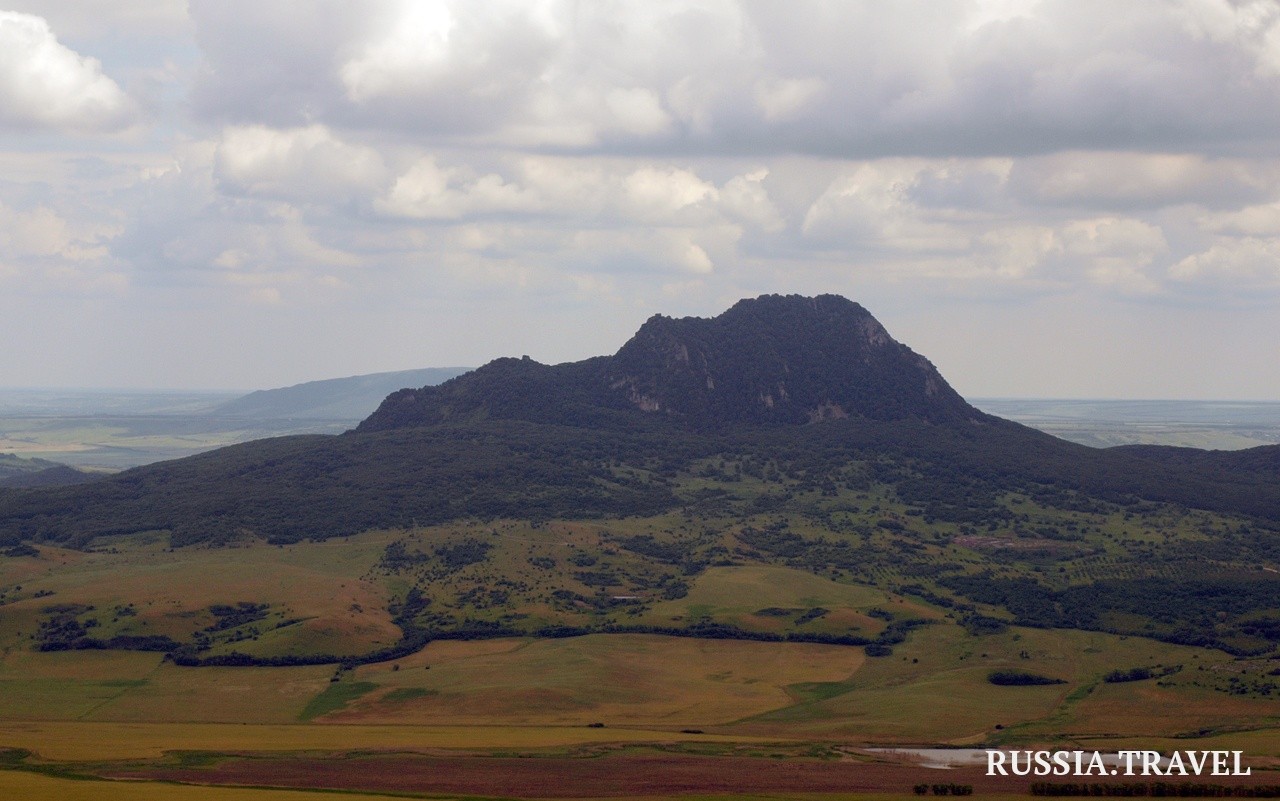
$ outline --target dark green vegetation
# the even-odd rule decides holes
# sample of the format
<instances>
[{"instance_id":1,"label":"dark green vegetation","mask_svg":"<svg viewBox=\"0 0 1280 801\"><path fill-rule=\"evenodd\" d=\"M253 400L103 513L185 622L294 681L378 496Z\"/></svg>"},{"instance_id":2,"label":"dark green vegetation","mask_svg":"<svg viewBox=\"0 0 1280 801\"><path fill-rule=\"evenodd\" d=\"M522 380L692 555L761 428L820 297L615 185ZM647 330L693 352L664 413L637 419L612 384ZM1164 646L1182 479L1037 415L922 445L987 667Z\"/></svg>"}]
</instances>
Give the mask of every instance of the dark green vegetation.
<instances>
[{"instance_id":1,"label":"dark green vegetation","mask_svg":"<svg viewBox=\"0 0 1280 801\"><path fill-rule=\"evenodd\" d=\"M1115 670L1105 675L1103 680L1108 683L1122 683L1147 680L1169 676L1181 671L1182 666L1157 666L1153 667L1139 667L1126 670Z\"/></svg>"},{"instance_id":2,"label":"dark green vegetation","mask_svg":"<svg viewBox=\"0 0 1280 801\"><path fill-rule=\"evenodd\" d=\"M328 713L341 709L351 702L375 689L376 685L366 682L347 682L345 683L333 683L324 691L310 701L300 714L300 720L307 721Z\"/></svg>"},{"instance_id":3,"label":"dark green vegetation","mask_svg":"<svg viewBox=\"0 0 1280 801\"><path fill-rule=\"evenodd\" d=\"M987 679L989 683L999 686L1036 686L1062 684L1066 683L1064 680L1045 676L1033 672L1018 670L1000 670L989 673Z\"/></svg>"},{"instance_id":4,"label":"dark green vegetation","mask_svg":"<svg viewBox=\"0 0 1280 801\"><path fill-rule=\"evenodd\" d=\"M864 309L839 297L768 297L742 302L714 320L653 318L614 356L555 366L504 358L439 386L395 392L354 433L269 439L131 471L81 487L0 492L0 547L32 542L83 548L107 548L121 536L162 532L173 547L234 545L257 537L280 545L388 528L407 532L387 545L378 567L396 587L387 612L403 637L357 658L324 651L251 655L230 646L229 636L255 641L266 624L216 614L174 654L184 664L294 664L399 658L433 639L529 634L557 638L601 631L869 645L868 655L889 657L923 619L877 607L856 623L815 602L803 607L753 605L755 615L666 614L657 611L685 596L711 569L785 565L835 582L894 591L958 620L975 638L1000 633L1007 624L1109 631L1256 655L1275 650L1280 631L1280 445L1229 453L1147 447L1094 450L983 414L965 403L926 360L893 340ZM108 637L91 631L84 611L49 611L44 643L69 647L161 647L123 624ZM537 533L556 521L593 521L579 549ZM467 530L430 541L406 533L445 524ZM526 550L515 559L513 521L527 521Z\"/></svg>"}]
</instances>

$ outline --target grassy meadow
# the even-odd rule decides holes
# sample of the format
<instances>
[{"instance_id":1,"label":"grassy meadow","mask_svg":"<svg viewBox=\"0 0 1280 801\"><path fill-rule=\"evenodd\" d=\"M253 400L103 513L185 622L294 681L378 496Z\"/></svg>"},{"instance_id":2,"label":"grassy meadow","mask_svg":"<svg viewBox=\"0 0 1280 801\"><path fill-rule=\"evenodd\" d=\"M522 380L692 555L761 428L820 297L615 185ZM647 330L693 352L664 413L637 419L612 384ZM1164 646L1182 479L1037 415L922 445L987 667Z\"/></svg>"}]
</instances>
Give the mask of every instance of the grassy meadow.
<instances>
[{"instance_id":1,"label":"grassy meadow","mask_svg":"<svg viewBox=\"0 0 1280 801\"><path fill-rule=\"evenodd\" d=\"M482 754L571 759L640 753L860 760L859 745L1050 745L1057 747L1241 748L1254 759L1280 760L1280 693L1271 692L1280 661L1267 653L1247 657L1130 634L1012 625L1011 613L995 604L972 602L932 576L940 565L1007 578L1030 574L1055 587L1136 576L1133 557L1179 544L1203 543L1235 522L1199 512L1153 506L1138 517L1119 507L1069 510L1016 494L1002 500L1016 517L1010 530L975 531L948 522L925 526L910 508L873 484L817 514L726 509L713 503L659 516L580 521L501 520L384 531L281 545L246 536L215 546L173 547L163 531L96 540L79 550L40 544L35 553L0 557L0 749L12 749L0 769L0 795L43 798L293 799L293 790L74 780L149 770L187 771L252 755L287 761L364 754ZM165 654L177 645L205 660L243 655L251 661L302 657L316 664L188 666ZM407 629L469 632L377 660L358 658L401 643ZM1000 687L989 680L992 671L1025 671L1062 683ZM1175 582L1190 566L1156 558L1142 569ZM768 496L769 482L748 475L734 484L742 498ZM1157 618L1134 617L1109 624L1159 633ZM1107 682L1108 673L1150 669L1151 679ZM1042 536L1052 525L1073 533L1071 540ZM832 562L813 563L814 546Z\"/></svg>"}]
</instances>

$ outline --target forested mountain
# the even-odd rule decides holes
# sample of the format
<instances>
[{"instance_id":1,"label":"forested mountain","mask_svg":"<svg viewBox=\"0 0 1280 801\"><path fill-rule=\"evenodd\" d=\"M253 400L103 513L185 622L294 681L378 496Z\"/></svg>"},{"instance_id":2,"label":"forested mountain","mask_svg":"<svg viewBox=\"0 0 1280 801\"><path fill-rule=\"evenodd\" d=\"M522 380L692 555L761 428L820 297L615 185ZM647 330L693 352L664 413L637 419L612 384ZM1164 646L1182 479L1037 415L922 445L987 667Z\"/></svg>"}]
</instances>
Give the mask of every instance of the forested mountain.
<instances>
[{"instance_id":1,"label":"forested mountain","mask_svg":"<svg viewBox=\"0 0 1280 801\"><path fill-rule=\"evenodd\" d=\"M436 386L395 391L357 428L342 435L277 437L138 468L79 486L0 490L0 546L25 559L47 543L86 549L113 548L127 534L173 546L302 543L378 530L407 533L377 563L386 576L414 576L413 589L387 609L406 635L395 654L420 645L429 632L454 636L623 629L656 598L675 598L711 566L775 565L911 593L982 628L993 611L1028 625L1135 633L1259 654L1280 640L1280 445L1226 453L1157 447L1088 448L974 410L925 359L893 340L865 309L840 297L767 296L741 303L714 319L653 317L614 355L553 366L507 357ZM560 538L537 554L533 534L503 541L501 530L543 531L549 521L594 526L567 563ZM687 623L698 636L766 636L755 632ZM523 574L531 565L546 572L555 589L536 589ZM53 640L48 647L99 647L106 639ZM431 582L471 574L464 586ZM641 599L630 612L616 598Z\"/></svg>"},{"instance_id":2,"label":"forested mountain","mask_svg":"<svg viewBox=\"0 0 1280 801\"><path fill-rule=\"evenodd\" d=\"M0 538L84 543L102 535L167 529L177 543L223 540L244 532L284 541L350 534L364 529L480 517L585 517L646 513L683 504L668 480L711 457L782 458L817 483L825 472L864 462L892 479L898 493L934 510L934 517L978 514L1002 492L1044 486L1114 501L1145 499L1280 522L1280 482L1276 481L1277 446L1223 454L1157 447L1092 450L980 412L964 402L927 360L892 339L864 308L841 297L829 297L769 296L740 302L715 319L653 317L614 355L554 366L507 357L436 386L395 391L355 430L339 436L282 437L241 444L189 458L137 468L81 487L0 493Z\"/></svg>"}]
</instances>

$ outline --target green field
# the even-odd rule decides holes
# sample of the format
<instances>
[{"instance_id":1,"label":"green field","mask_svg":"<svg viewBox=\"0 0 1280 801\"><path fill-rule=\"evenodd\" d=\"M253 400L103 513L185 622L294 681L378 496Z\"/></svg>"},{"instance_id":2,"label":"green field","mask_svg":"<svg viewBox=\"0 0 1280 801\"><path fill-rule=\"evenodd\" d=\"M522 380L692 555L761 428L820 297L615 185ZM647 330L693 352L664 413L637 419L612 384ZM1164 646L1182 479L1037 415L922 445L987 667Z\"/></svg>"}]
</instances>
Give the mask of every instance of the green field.
<instances>
[{"instance_id":1,"label":"green field","mask_svg":"<svg viewBox=\"0 0 1280 801\"><path fill-rule=\"evenodd\" d=\"M1011 515L1009 528L977 531L956 523L924 523L919 512L876 485L840 493L808 512L740 511L715 503L658 516L600 520L477 520L278 545L245 535L222 544L174 548L163 531L94 540L79 550L40 544L35 555L0 556L0 747L32 752L0 773L0 791L30 797L284 799L292 792L70 780L72 774L104 776L129 770L168 770L268 754L285 762L319 755L485 753L572 760L643 747L661 753L789 758L814 753L844 760L858 746L1064 744L1073 747L1239 747L1256 760L1280 760L1280 701L1275 653L1240 654L1161 641L1171 625L1162 608L1111 615L1103 621L1112 632L1013 625L1014 614L999 604L976 601L937 576L981 577L1010 583L1028 575L1061 593L1091 582L1159 577L1171 584L1194 577L1192 555L1239 520L1153 504L1137 515L1117 505L1070 509L1025 495L1000 499ZM1232 611L1217 617L1224 641L1250 646L1250 614ZM770 493L771 482L750 475L733 482L738 508ZM1063 683L1001 687L988 680L992 671L1024 671ZM1150 670L1146 680L1109 684L1108 673ZM715 490L717 482L691 477L687 491ZM235 667L213 663L232 657L258 663ZM424 634L421 647L402 648L412 633ZM279 658L317 663L269 667ZM368 655L399 647L388 659Z\"/></svg>"},{"instance_id":2,"label":"green field","mask_svg":"<svg viewBox=\"0 0 1280 801\"><path fill-rule=\"evenodd\" d=\"M901 555L898 530L880 525L850 536L870 558L865 566L819 570L769 552L830 533L800 518L776 515L718 522L677 515L594 522L478 522L281 545L250 538L221 547L171 548L158 532L104 541L82 551L40 545L38 556L0 557L0 720L251 723L331 722L584 724L594 722L705 728L756 735L884 741L957 742L1124 735L1162 736L1272 726L1280 712L1273 674L1280 661L1266 655L1248 658L1131 635L1007 626L1004 609L978 605L989 627L975 629L944 586L903 592L902 584L923 582L909 573L935 561L982 566L1019 556L961 536ZM237 653L256 659L305 655L361 656L400 642L409 588L419 594L412 625L441 630L475 628L473 641L437 640L416 652L340 671L334 662L288 667L180 667L157 650L64 650L68 631L106 643L115 638L163 637L192 649L201 660ZM1109 556L1111 536L1133 549L1179 536L1193 541L1214 518L1196 513L1145 516L1140 529L1118 512L1073 516L1102 532L1095 547L1040 575L1069 587L1074 574L1096 576L1124 565ZM876 643L899 627L886 656L866 657L860 647L812 642L756 642L742 637L848 637ZM986 682L989 671L1024 668L1067 682L1043 687L998 687ZM1139 682L1107 685L1101 678L1113 670L1166 666L1170 675ZM913 520L869 493L857 518ZM626 631L546 639L510 637L551 625L577 627L564 633ZM1014 497L1009 504L1031 519L1065 514ZM677 630L712 632L694 637L659 636Z\"/></svg>"}]
</instances>

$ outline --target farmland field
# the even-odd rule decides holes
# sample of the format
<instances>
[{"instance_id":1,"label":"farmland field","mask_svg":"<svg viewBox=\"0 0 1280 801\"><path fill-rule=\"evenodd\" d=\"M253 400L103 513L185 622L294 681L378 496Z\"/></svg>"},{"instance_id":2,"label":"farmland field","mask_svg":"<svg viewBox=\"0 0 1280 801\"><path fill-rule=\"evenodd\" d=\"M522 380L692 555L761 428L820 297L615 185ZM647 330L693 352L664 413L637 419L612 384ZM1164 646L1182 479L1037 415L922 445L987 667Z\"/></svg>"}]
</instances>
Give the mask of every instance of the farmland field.
<instances>
[{"instance_id":1,"label":"farmland field","mask_svg":"<svg viewBox=\"0 0 1280 801\"><path fill-rule=\"evenodd\" d=\"M816 497L804 513L756 511L771 482L747 472L722 496L714 479L686 476L687 490L712 502L660 515L597 520L475 520L276 544L246 533L218 543L176 547L164 530L98 538L77 549L45 543L0 559L0 750L0 790L35 798L111 797L125 788L180 799L292 798L266 786L467 796L696 796L700 794L907 793L923 769L860 749L896 745L1240 748L1259 770L1280 763L1280 659L1264 650L1251 654L1259 611L1218 622L1241 653L1168 642L1168 609L1139 607L1101 620L1110 632L1018 625L1008 610L980 599L985 581L1015 582L1027 574L1064 593L1085 581L1190 579L1210 537L1242 530L1236 519L1155 504L1136 517L1121 505L1060 506L1017 493L995 499L1008 512L1005 526L922 525L921 514L876 484ZM1005 687L990 680L998 672L1026 672L1055 683ZM986 795L1025 790L957 772ZM1107 681L1109 674L1135 672L1135 681ZM210 785L185 790L160 780ZM959 582L933 580L944 568Z\"/></svg>"}]
</instances>

